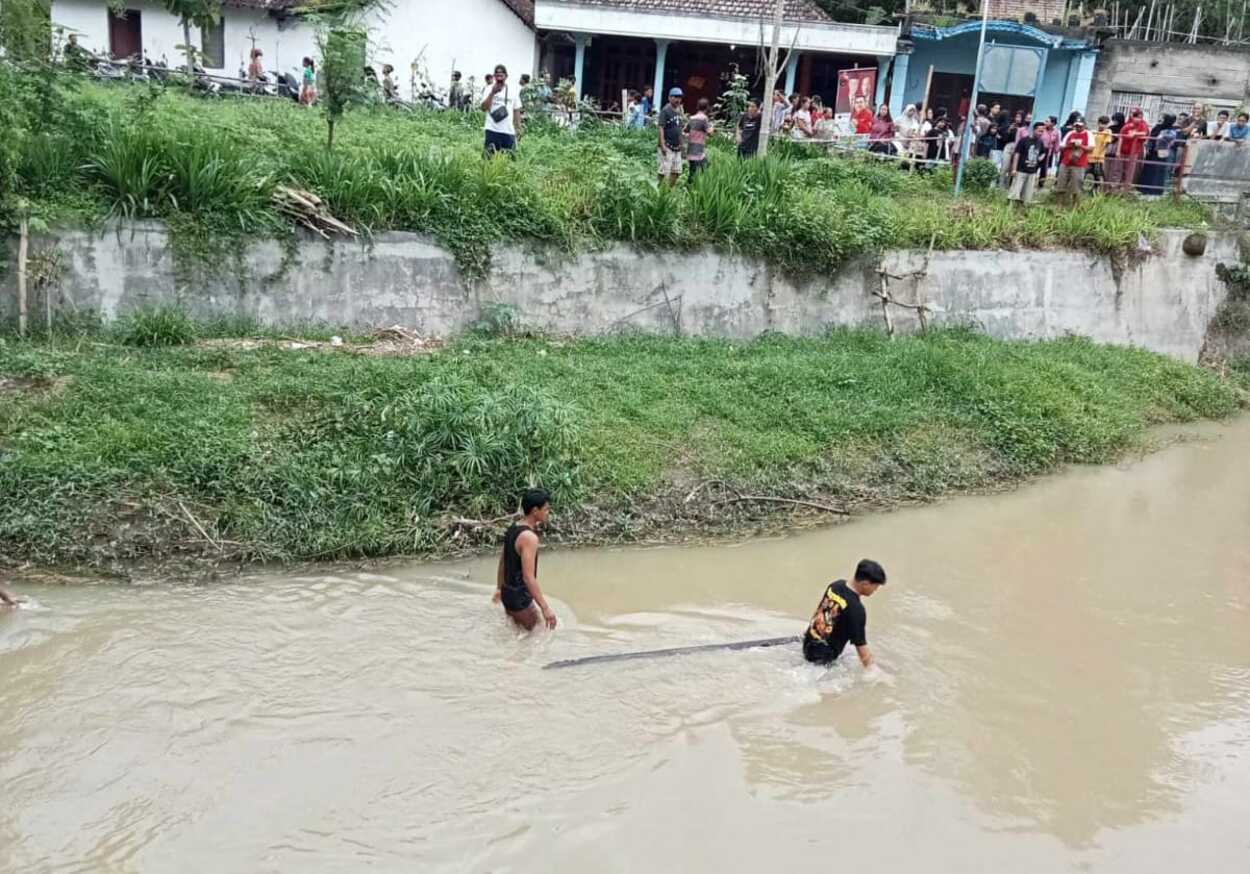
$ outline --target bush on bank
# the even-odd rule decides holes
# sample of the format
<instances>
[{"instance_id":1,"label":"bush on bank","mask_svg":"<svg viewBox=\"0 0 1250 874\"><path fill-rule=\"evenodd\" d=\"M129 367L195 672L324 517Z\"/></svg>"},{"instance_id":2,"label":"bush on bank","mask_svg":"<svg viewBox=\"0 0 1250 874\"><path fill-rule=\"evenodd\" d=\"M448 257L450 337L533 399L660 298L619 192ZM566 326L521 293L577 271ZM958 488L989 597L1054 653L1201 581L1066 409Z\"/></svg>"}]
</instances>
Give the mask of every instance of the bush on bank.
<instances>
[{"instance_id":1,"label":"bush on bank","mask_svg":"<svg viewBox=\"0 0 1250 874\"><path fill-rule=\"evenodd\" d=\"M273 209L269 194L277 184L295 185L321 196L335 215L367 231L406 230L432 234L453 252L468 275L488 271L492 247L502 241L541 243L569 250L620 241L651 251L711 245L771 261L795 272L828 272L856 254L887 246L957 248L1071 246L1103 252L1130 250L1160 227L1205 223L1206 211L1196 204L1096 198L1074 211L1041 205L1022 215L997 192L954 200L949 170L919 177L873 161L824 156L818 149L779 142L768 160L739 162L728 139L712 142L708 170L695 185L671 190L655 186L654 133L591 122L575 133L538 120L529 125L516 159L482 160L481 114L369 108L350 112L337 129L335 149L326 150L321 113L273 99L204 99L140 86L45 85L10 95L9 113L25 114L6 146L14 155L13 185L34 213L49 221L94 221L110 216L161 217L205 246L233 245L240 236L284 234L291 225Z\"/></svg>"},{"instance_id":2,"label":"bush on bank","mask_svg":"<svg viewBox=\"0 0 1250 874\"><path fill-rule=\"evenodd\" d=\"M14 560L97 563L183 551L275 560L440 552L463 545L456 517L488 520L509 513L522 485L538 481L556 494L560 538L569 541L628 539L666 530L693 531L730 510L687 495L711 479L752 494L806 496L862 508L1037 474L1069 462L1105 462L1137 444L1149 424L1230 415L1242 401L1239 387L1203 370L1142 351L1073 340L1010 344L961 330L892 340L872 331L837 331L822 339L763 338L750 343L635 337L582 340L468 338L426 357L388 358L268 346L245 348L200 344L123 346L109 333L88 341L0 342L0 554ZM208 541L190 523L187 511L207 530ZM764 513L735 503L733 512Z\"/></svg>"}]
</instances>

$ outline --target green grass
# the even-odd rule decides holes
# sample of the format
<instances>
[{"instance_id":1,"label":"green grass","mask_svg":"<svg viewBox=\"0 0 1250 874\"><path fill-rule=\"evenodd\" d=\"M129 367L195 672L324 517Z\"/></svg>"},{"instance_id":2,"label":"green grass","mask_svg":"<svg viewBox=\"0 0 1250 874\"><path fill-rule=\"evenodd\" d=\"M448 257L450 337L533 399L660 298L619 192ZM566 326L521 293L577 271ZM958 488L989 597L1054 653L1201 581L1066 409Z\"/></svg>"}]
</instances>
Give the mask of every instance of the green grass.
<instances>
[{"instance_id":1,"label":"green grass","mask_svg":"<svg viewBox=\"0 0 1250 874\"><path fill-rule=\"evenodd\" d=\"M682 503L695 484L712 478L754 493L819 497L859 507L977 487L1049 471L1066 462L1106 462L1135 447L1150 424L1230 415L1240 407L1242 390L1206 371L1142 351L1073 340L1004 344L963 330L894 340L870 331L838 331L823 339L765 338L748 343L632 337L575 341L469 338L432 356L379 358L269 347L247 350L198 345L126 346L88 340L0 344L0 551L12 559L93 563L210 549L189 525L183 505L240 558L289 559L441 552L464 544L447 517L491 518L508 512L522 486L536 481L554 489L565 540L600 540L641 536L659 527L698 527L703 500Z\"/></svg>"},{"instance_id":2,"label":"green grass","mask_svg":"<svg viewBox=\"0 0 1250 874\"><path fill-rule=\"evenodd\" d=\"M999 191L954 200L948 171L917 177L868 160L828 156L782 141L767 161L739 162L728 140L713 140L708 169L695 184L672 191L655 186L653 133L594 123L575 133L540 122L531 124L515 159L482 160L481 114L399 112L380 107L350 112L338 128L333 152L324 146L324 119L319 112L276 100L208 100L139 88L84 85L66 95L53 123L33 116L9 144L19 153L14 185L36 214L51 221L127 216L165 217L188 243L184 251L206 250L214 257L240 236L281 234L291 225L272 209L269 196L275 185L290 184L315 192L340 219L369 231L396 229L430 233L453 252L469 276L489 271L492 247L503 241L542 244L570 251L622 241L650 250L714 246L781 264L792 272L829 272L852 256L887 246L957 248L1069 246L1100 252L1128 251L1162 226L1202 226L1209 216L1198 204L1091 198L1075 211L1040 204L1026 214L1013 210Z\"/></svg>"}]
</instances>

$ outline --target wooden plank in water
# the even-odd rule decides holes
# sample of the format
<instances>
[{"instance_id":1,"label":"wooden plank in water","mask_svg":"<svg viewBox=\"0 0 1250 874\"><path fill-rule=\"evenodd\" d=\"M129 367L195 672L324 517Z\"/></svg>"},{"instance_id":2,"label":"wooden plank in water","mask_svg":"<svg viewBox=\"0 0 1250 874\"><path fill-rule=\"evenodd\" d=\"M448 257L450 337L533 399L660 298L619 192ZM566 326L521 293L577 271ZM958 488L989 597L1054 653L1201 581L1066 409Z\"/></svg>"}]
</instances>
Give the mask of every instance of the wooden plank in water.
<instances>
[{"instance_id":1,"label":"wooden plank in water","mask_svg":"<svg viewBox=\"0 0 1250 874\"><path fill-rule=\"evenodd\" d=\"M801 642L801 635L790 636L725 643L709 644L643 651L602 655L557 661L546 664L543 669L564 668L592 664L660 657L721 650L728 651L770 647Z\"/></svg>"}]
</instances>

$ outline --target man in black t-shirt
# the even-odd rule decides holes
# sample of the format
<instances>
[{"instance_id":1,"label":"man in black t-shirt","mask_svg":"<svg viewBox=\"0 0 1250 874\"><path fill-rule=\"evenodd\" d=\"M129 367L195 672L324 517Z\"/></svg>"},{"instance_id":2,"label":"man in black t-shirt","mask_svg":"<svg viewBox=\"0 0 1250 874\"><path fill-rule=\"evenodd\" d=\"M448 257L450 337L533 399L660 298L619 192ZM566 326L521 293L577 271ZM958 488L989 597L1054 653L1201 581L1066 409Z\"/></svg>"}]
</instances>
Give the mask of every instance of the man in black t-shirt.
<instances>
[{"instance_id":1,"label":"man in black t-shirt","mask_svg":"<svg viewBox=\"0 0 1250 874\"><path fill-rule=\"evenodd\" d=\"M810 622L803 639L803 653L807 661L822 664L829 664L838 658L848 642L855 646L863 668L871 667L874 660L866 640L866 612L861 599L870 596L887 581L885 571L877 561L865 559L858 564L852 581L838 580L828 586Z\"/></svg>"},{"instance_id":2,"label":"man in black t-shirt","mask_svg":"<svg viewBox=\"0 0 1250 874\"><path fill-rule=\"evenodd\" d=\"M746 110L739 120L737 136L738 154L739 158L750 158L756 155L759 145L761 126L763 117L757 101L748 99Z\"/></svg>"},{"instance_id":3,"label":"man in black t-shirt","mask_svg":"<svg viewBox=\"0 0 1250 874\"><path fill-rule=\"evenodd\" d=\"M1008 199L1022 205L1026 205L1032 201L1039 169L1048 158L1047 149L1040 136L1045 126L1041 121L1033 125L1032 135L1024 138L1017 143L1012 156L1011 181Z\"/></svg>"},{"instance_id":4,"label":"man in black t-shirt","mask_svg":"<svg viewBox=\"0 0 1250 874\"><path fill-rule=\"evenodd\" d=\"M658 135L658 174L661 185L667 180L669 185L675 186L680 178L683 166L682 153L682 133L685 123L681 110L683 95L681 88L673 87L669 93L669 101L659 112L657 121Z\"/></svg>"}]
</instances>

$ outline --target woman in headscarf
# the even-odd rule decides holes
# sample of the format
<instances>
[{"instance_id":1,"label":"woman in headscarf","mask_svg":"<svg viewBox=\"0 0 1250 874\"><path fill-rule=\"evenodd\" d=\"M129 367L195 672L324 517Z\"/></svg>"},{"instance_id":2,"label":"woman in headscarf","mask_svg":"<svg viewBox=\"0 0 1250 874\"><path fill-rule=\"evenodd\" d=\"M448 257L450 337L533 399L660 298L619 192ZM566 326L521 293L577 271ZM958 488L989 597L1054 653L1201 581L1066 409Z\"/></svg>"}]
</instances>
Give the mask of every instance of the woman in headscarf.
<instances>
[{"instance_id":1,"label":"woman in headscarf","mask_svg":"<svg viewBox=\"0 0 1250 874\"><path fill-rule=\"evenodd\" d=\"M1164 114L1162 119L1151 131L1145 145L1145 157L1137 185L1138 191L1145 195L1159 195L1163 193L1171 159L1171 146L1177 135L1175 127L1176 117L1173 113Z\"/></svg>"},{"instance_id":2,"label":"woman in headscarf","mask_svg":"<svg viewBox=\"0 0 1250 874\"><path fill-rule=\"evenodd\" d=\"M876 153L889 155L894 154L895 150L892 142L895 134L895 126L887 105L883 102L879 107L870 129L869 140L869 151Z\"/></svg>"},{"instance_id":3,"label":"woman in headscarf","mask_svg":"<svg viewBox=\"0 0 1250 874\"><path fill-rule=\"evenodd\" d=\"M1127 119L1123 112L1114 112L1111 117L1111 123L1108 129L1114 135L1105 152L1104 167L1105 178L1102 187L1102 193L1114 193L1120 189L1123 178L1123 163L1118 154L1121 131Z\"/></svg>"},{"instance_id":4,"label":"woman in headscarf","mask_svg":"<svg viewBox=\"0 0 1250 874\"><path fill-rule=\"evenodd\" d=\"M919 157L924 145L921 136L921 121L916 106L908 103L902 116L895 125L895 149L906 161Z\"/></svg>"}]
</instances>

